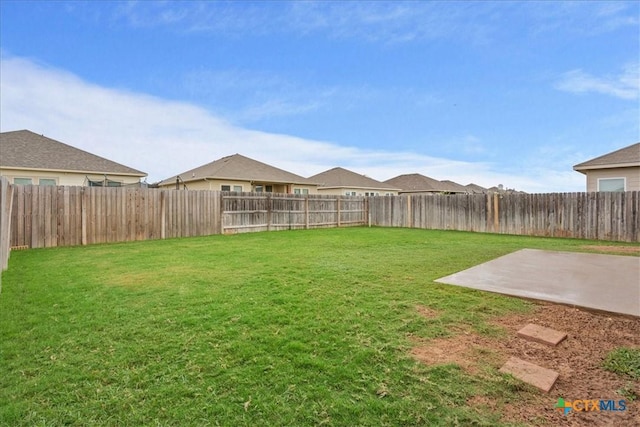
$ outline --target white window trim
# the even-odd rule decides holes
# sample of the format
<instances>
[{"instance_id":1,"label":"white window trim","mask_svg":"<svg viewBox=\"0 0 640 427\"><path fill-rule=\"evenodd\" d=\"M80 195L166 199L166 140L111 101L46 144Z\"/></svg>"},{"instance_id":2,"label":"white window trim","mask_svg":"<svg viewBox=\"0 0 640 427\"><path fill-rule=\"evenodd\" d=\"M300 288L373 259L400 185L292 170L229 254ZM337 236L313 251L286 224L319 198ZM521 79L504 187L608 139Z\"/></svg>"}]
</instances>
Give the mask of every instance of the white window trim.
<instances>
[{"instance_id":1,"label":"white window trim","mask_svg":"<svg viewBox=\"0 0 640 427\"><path fill-rule=\"evenodd\" d=\"M627 182L626 177L608 177L604 178L598 178L597 181L597 191L600 192L600 184L602 180L622 180L624 188L623 191L626 191L627 187Z\"/></svg>"}]
</instances>

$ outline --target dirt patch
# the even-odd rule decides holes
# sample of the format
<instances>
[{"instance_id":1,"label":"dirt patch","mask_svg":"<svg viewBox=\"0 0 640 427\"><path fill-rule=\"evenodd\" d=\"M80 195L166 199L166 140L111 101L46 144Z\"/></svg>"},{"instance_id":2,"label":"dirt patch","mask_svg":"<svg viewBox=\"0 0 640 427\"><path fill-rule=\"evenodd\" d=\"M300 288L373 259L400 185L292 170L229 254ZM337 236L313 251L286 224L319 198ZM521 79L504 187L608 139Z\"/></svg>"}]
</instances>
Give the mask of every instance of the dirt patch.
<instances>
[{"instance_id":1,"label":"dirt patch","mask_svg":"<svg viewBox=\"0 0 640 427\"><path fill-rule=\"evenodd\" d=\"M416 309L420 315L424 317L429 319L438 317L439 313L435 310L421 305L416 305Z\"/></svg>"},{"instance_id":2,"label":"dirt patch","mask_svg":"<svg viewBox=\"0 0 640 427\"><path fill-rule=\"evenodd\" d=\"M619 253L640 253L640 246L615 246L593 245L588 245L581 248L591 250L602 252Z\"/></svg>"},{"instance_id":3,"label":"dirt patch","mask_svg":"<svg viewBox=\"0 0 640 427\"><path fill-rule=\"evenodd\" d=\"M530 425L597 426L640 426L640 400L632 401L627 394L631 393L640 397L640 382L604 370L600 365L610 351L620 346L640 347L640 318L615 315L548 303L540 303L532 313L496 318L493 323L508 331L502 338L488 337L465 331L451 338L427 340L416 340L412 354L416 359L431 365L455 363L471 375L480 375L488 369L496 371L511 355L556 371L561 375L549 394L531 390L520 391L507 402L500 403L482 396L470 399L468 405L473 406L483 406L501 412L503 421L524 423ZM567 416L554 407L561 396L565 401L584 400L626 400L627 410L615 412L583 412L571 411ZM556 347L529 341L517 336L517 331L529 323L535 324L566 332L569 337Z\"/></svg>"}]
</instances>

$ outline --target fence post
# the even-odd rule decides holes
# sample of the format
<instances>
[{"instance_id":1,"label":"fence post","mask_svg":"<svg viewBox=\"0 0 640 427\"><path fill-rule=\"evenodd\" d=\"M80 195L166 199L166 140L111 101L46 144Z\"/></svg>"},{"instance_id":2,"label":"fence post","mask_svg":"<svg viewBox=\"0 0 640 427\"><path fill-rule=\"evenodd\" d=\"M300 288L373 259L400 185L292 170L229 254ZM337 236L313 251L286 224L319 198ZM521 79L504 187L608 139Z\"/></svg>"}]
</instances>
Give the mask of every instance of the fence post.
<instances>
[{"instance_id":1,"label":"fence post","mask_svg":"<svg viewBox=\"0 0 640 427\"><path fill-rule=\"evenodd\" d=\"M305 229L309 229L309 196L308 194L304 196L305 200L304 208L305 210Z\"/></svg>"},{"instance_id":2,"label":"fence post","mask_svg":"<svg viewBox=\"0 0 640 427\"><path fill-rule=\"evenodd\" d=\"M0 273L8 268L8 262L10 254L11 230L13 199L13 194L14 188L5 177L0 177ZM0 293L2 289L1 276L0 278Z\"/></svg>"},{"instance_id":3,"label":"fence post","mask_svg":"<svg viewBox=\"0 0 640 427\"><path fill-rule=\"evenodd\" d=\"M407 220L408 224L406 226L410 228L412 227L413 218L412 211L412 197L411 195L407 195Z\"/></svg>"},{"instance_id":4,"label":"fence post","mask_svg":"<svg viewBox=\"0 0 640 427\"><path fill-rule=\"evenodd\" d=\"M166 236L166 190L160 190L160 205L161 223L160 238L165 240Z\"/></svg>"},{"instance_id":5,"label":"fence post","mask_svg":"<svg viewBox=\"0 0 640 427\"><path fill-rule=\"evenodd\" d=\"M86 192L86 187L82 187L81 190L80 205L81 203L81 245L87 245L87 198L88 196Z\"/></svg>"},{"instance_id":6,"label":"fence post","mask_svg":"<svg viewBox=\"0 0 640 427\"><path fill-rule=\"evenodd\" d=\"M336 206L337 212L337 227L339 228L341 225L341 211L340 207L341 197L343 196L338 195L337 198L337 208Z\"/></svg>"},{"instance_id":7,"label":"fence post","mask_svg":"<svg viewBox=\"0 0 640 427\"><path fill-rule=\"evenodd\" d=\"M493 200L494 210L494 232L498 233L500 232L499 217L499 197L498 193L494 193Z\"/></svg>"},{"instance_id":8,"label":"fence post","mask_svg":"<svg viewBox=\"0 0 640 427\"><path fill-rule=\"evenodd\" d=\"M271 231L272 221L272 202L271 195L270 193L266 193L266 198L267 218L267 231Z\"/></svg>"}]
</instances>

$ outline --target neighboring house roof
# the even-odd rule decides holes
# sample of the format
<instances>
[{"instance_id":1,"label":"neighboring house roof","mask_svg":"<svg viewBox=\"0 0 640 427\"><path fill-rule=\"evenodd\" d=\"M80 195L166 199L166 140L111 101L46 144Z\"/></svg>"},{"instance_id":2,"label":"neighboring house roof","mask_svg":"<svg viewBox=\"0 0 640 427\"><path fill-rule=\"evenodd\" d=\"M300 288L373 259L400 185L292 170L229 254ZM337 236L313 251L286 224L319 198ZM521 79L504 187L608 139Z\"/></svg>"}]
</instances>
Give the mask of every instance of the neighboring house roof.
<instances>
[{"instance_id":1,"label":"neighboring house roof","mask_svg":"<svg viewBox=\"0 0 640 427\"><path fill-rule=\"evenodd\" d=\"M190 170L184 172L162 181L159 185L174 184L178 175L183 183L208 179L269 182L274 183L294 184L317 185L316 183L306 178L238 154L234 154L214 161Z\"/></svg>"},{"instance_id":2,"label":"neighboring house roof","mask_svg":"<svg viewBox=\"0 0 640 427\"><path fill-rule=\"evenodd\" d=\"M452 193L466 193L470 192L465 186L449 180L443 180L442 183L445 184L446 191Z\"/></svg>"},{"instance_id":3,"label":"neighboring house roof","mask_svg":"<svg viewBox=\"0 0 640 427\"><path fill-rule=\"evenodd\" d=\"M406 174L395 177L385 181L388 184L402 189L402 192L447 192L447 186L440 181L434 179L420 174L415 173L413 174Z\"/></svg>"},{"instance_id":4,"label":"neighboring house roof","mask_svg":"<svg viewBox=\"0 0 640 427\"><path fill-rule=\"evenodd\" d=\"M466 188L468 192L475 194L482 194L487 192L487 189L483 187L473 183L468 184L464 187Z\"/></svg>"},{"instance_id":5,"label":"neighboring house roof","mask_svg":"<svg viewBox=\"0 0 640 427\"><path fill-rule=\"evenodd\" d=\"M0 133L0 168L29 169L56 171L68 171L92 173L127 175L144 177L148 175L143 172L90 153L28 130L21 130Z\"/></svg>"},{"instance_id":6,"label":"neighboring house roof","mask_svg":"<svg viewBox=\"0 0 640 427\"><path fill-rule=\"evenodd\" d=\"M573 167L574 170L584 173L583 171L597 169L603 169L629 167L635 167L640 166L640 142L634 144L595 158L578 164Z\"/></svg>"},{"instance_id":7,"label":"neighboring house roof","mask_svg":"<svg viewBox=\"0 0 640 427\"><path fill-rule=\"evenodd\" d=\"M386 183L381 182L371 178L340 167L336 167L310 177L308 178L315 182L319 183L319 188L350 188L386 190L393 191L399 191L400 189Z\"/></svg>"}]
</instances>

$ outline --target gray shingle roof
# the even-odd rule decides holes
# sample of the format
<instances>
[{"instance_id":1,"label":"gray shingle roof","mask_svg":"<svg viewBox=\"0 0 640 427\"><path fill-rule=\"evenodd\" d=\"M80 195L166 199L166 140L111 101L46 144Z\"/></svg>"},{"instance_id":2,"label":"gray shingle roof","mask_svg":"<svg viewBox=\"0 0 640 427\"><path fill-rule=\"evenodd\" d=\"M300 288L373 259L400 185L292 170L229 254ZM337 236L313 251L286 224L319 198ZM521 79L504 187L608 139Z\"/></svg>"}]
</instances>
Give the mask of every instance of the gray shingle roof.
<instances>
[{"instance_id":1,"label":"gray shingle roof","mask_svg":"<svg viewBox=\"0 0 640 427\"><path fill-rule=\"evenodd\" d=\"M620 149L578 164L573 167L574 170L599 169L618 167L629 167L640 166L640 142L628 146Z\"/></svg>"},{"instance_id":2,"label":"gray shingle roof","mask_svg":"<svg viewBox=\"0 0 640 427\"><path fill-rule=\"evenodd\" d=\"M77 171L91 173L129 175L144 177L146 173L140 171L90 153L28 130L20 130L0 133L0 167L65 171Z\"/></svg>"},{"instance_id":3,"label":"gray shingle roof","mask_svg":"<svg viewBox=\"0 0 640 427\"><path fill-rule=\"evenodd\" d=\"M386 183L381 182L371 178L340 167L336 167L310 177L309 179L319 183L320 188L343 188L347 187L351 188L370 189L397 191L400 189Z\"/></svg>"},{"instance_id":4,"label":"gray shingle roof","mask_svg":"<svg viewBox=\"0 0 640 427\"><path fill-rule=\"evenodd\" d=\"M414 173L416 174L406 174L395 177L384 182L397 188L401 188L403 192L443 192L448 191L447 186L440 181L420 174Z\"/></svg>"},{"instance_id":5,"label":"gray shingle roof","mask_svg":"<svg viewBox=\"0 0 640 427\"><path fill-rule=\"evenodd\" d=\"M180 176L181 180L187 183L191 181L196 181L204 179L220 179L250 181L297 184L316 185L316 183L306 178L238 154L234 154L214 161L190 170L184 172L170 178L163 180L159 185L165 185L175 183L177 176Z\"/></svg>"},{"instance_id":6,"label":"gray shingle roof","mask_svg":"<svg viewBox=\"0 0 640 427\"><path fill-rule=\"evenodd\" d=\"M487 192L487 189L483 187L473 183L469 183L465 187L469 193L478 194L482 194Z\"/></svg>"},{"instance_id":7,"label":"gray shingle roof","mask_svg":"<svg viewBox=\"0 0 640 427\"><path fill-rule=\"evenodd\" d=\"M466 187L459 184L450 180L442 180L444 181L440 181L446 186L446 191L450 192L451 193L467 193L471 192Z\"/></svg>"}]
</instances>

